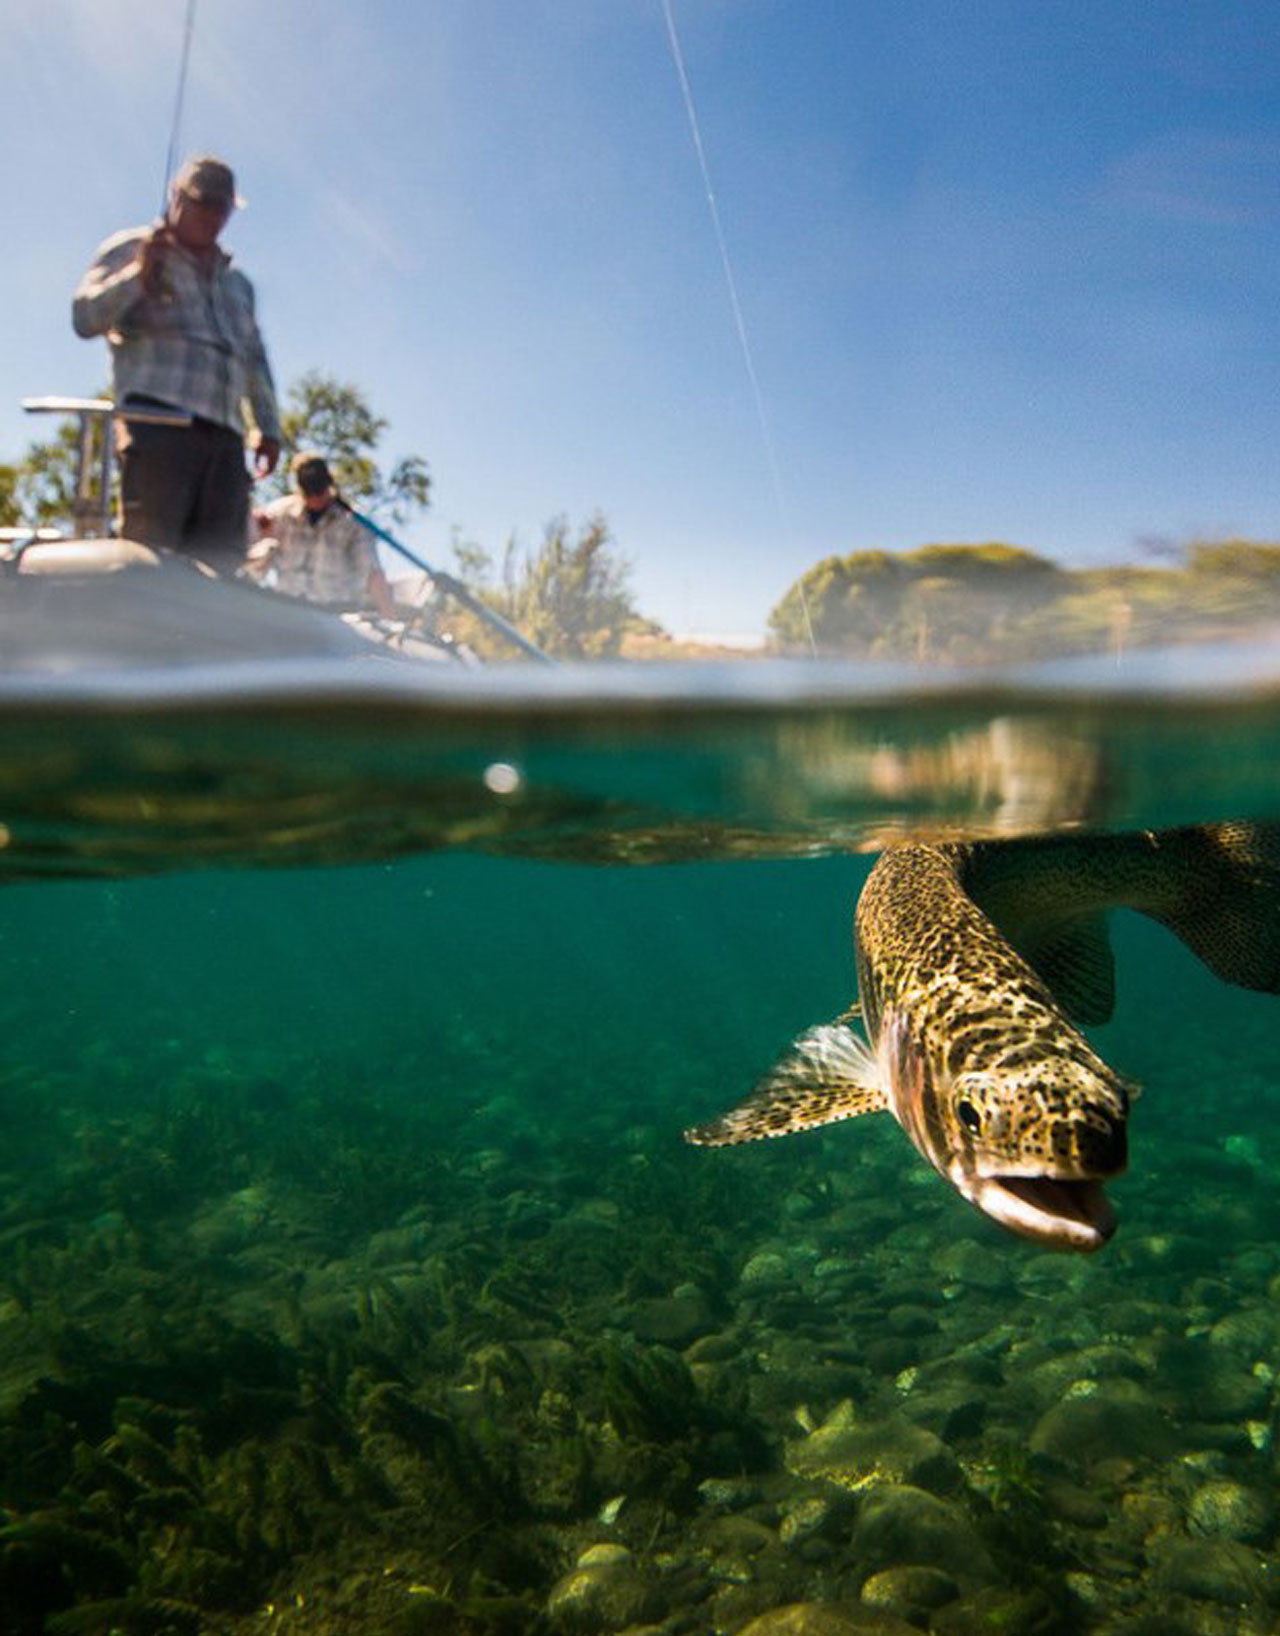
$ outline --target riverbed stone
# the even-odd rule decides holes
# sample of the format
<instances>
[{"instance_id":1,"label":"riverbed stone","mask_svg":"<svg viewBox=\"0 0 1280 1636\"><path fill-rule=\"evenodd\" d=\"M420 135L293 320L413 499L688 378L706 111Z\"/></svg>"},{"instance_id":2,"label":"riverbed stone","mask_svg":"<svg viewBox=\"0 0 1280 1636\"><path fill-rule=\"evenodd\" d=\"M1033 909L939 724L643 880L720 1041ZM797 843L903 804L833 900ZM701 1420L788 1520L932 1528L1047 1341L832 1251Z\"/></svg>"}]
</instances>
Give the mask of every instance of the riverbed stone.
<instances>
[{"instance_id":1,"label":"riverbed stone","mask_svg":"<svg viewBox=\"0 0 1280 1636\"><path fill-rule=\"evenodd\" d=\"M787 1258L775 1251L761 1250L751 1256L744 1265L739 1276L740 1285L745 1289L756 1291L782 1288L792 1281L793 1272Z\"/></svg>"},{"instance_id":2,"label":"riverbed stone","mask_svg":"<svg viewBox=\"0 0 1280 1636\"><path fill-rule=\"evenodd\" d=\"M1241 1365L1221 1367L1210 1372L1186 1396L1185 1411L1189 1419L1214 1423L1243 1421L1264 1416L1270 1399L1270 1383L1251 1369Z\"/></svg>"},{"instance_id":3,"label":"riverbed stone","mask_svg":"<svg viewBox=\"0 0 1280 1636\"><path fill-rule=\"evenodd\" d=\"M991 1293L1003 1291L1013 1286L1013 1275L1007 1258L992 1254L972 1239L961 1239L945 1245L930 1256L930 1264L942 1278L970 1289Z\"/></svg>"},{"instance_id":4,"label":"riverbed stone","mask_svg":"<svg viewBox=\"0 0 1280 1636\"><path fill-rule=\"evenodd\" d=\"M1131 1349L1113 1344L1102 1343L1060 1354L1045 1360L1028 1372L1027 1383L1040 1401L1049 1402L1056 1399L1077 1382L1109 1380L1119 1377L1140 1381L1149 1371Z\"/></svg>"},{"instance_id":5,"label":"riverbed stone","mask_svg":"<svg viewBox=\"0 0 1280 1636\"><path fill-rule=\"evenodd\" d=\"M881 1484L869 1490L862 1500L852 1536L851 1546L861 1568L870 1576L894 1567L926 1566L971 1584L992 1578L991 1560L972 1520L958 1504L907 1484Z\"/></svg>"},{"instance_id":6,"label":"riverbed stone","mask_svg":"<svg viewBox=\"0 0 1280 1636\"><path fill-rule=\"evenodd\" d=\"M909 1565L885 1569L871 1575L862 1585L861 1600L869 1607L894 1614L915 1625L925 1626L931 1613L959 1596L959 1587L952 1577L938 1569L924 1565Z\"/></svg>"},{"instance_id":7,"label":"riverbed stone","mask_svg":"<svg viewBox=\"0 0 1280 1636\"><path fill-rule=\"evenodd\" d=\"M861 1423L848 1403L841 1404L826 1421L802 1441L787 1446L786 1467L796 1476L821 1479L857 1491L872 1483L906 1483L940 1495L953 1493L963 1486L963 1475L955 1455L937 1435L897 1414Z\"/></svg>"},{"instance_id":8,"label":"riverbed stone","mask_svg":"<svg viewBox=\"0 0 1280 1636\"><path fill-rule=\"evenodd\" d=\"M1232 1540L1203 1538L1199 1539L1168 1539L1160 1543L1153 1562L1155 1581L1167 1593L1217 1603L1235 1608L1258 1607L1273 1602L1274 1594L1266 1564L1258 1554L1247 1545Z\"/></svg>"},{"instance_id":9,"label":"riverbed stone","mask_svg":"<svg viewBox=\"0 0 1280 1636\"><path fill-rule=\"evenodd\" d=\"M588 1636L644 1623L657 1617L661 1610L655 1589L627 1548L609 1542L584 1549L573 1569L554 1585L548 1599L547 1612L562 1630Z\"/></svg>"},{"instance_id":10,"label":"riverbed stone","mask_svg":"<svg viewBox=\"0 0 1280 1636\"><path fill-rule=\"evenodd\" d=\"M1167 1458L1174 1452L1175 1434L1155 1403L1134 1383L1120 1378L1102 1382L1083 1383L1080 1390L1072 1390L1039 1418L1028 1443L1033 1453L1047 1454L1071 1466L1085 1467L1116 1458L1135 1460Z\"/></svg>"},{"instance_id":11,"label":"riverbed stone","mask_svg":"<svg viewBox=\"0 0 1280 1636\"><path fill-rule=\"evenodd\" d=\"M1043 1592L991 1586L947 1604L929 1621L930 1636L1048 1636L1061 1628L1059 1612Z\"/></svg>"},{"instance_id":12,"label":"riverbed stone","mask_svg":"<svg viewBox=\"0 0 1280 1636\"><path fill-rule=\"evenodd\" d=\"M889 1614L875 1610L845 1610L821 1603L807 1602L787 1605L761 1614L739 1632L739 1636L918 1636L917 1628Z\"/></svg>"},{"instance_id":13,"label":"riverbed stone","mask_svg":"<svg viewBox=\"0 0 1280 1636\"><path fill-rule=\"evenodd\" d=\"M930 1391L910 1391L902 1399L902 1414L914 1424L921 1426L938 1436L946 1443L973 1438L980 1434L987 1418L989 1399L986 1393L960 1382Z\"/></svg>"},{"instance_id":14,"label":"riverbed stone","mask_svg":"<svg viewBox=\"0 0 1280 1636\"><path fill-rule=\"evenodd\" d=\"M668 1296L645 1298L635 1301L630 1312L630 1329L640 1341L682 1349L715 1329L715 1320L710 1303L704 1293L694 1286L683 1286Z\"/></svg>"},{"instance_id":15,"label":"riverbed stone","mask_svg":"<svg viewBox=\"0 0 1280 1636\"><path fill-rule=\"evenodd\" d=\"M1208 1337L1210 1345L1235 1354L1243 1360L1251 1363L1258 1359L1273 1356L1280 1343L1280 1317L1271 1305L1244 1307L1225 1315L1211 1326Z\"/></svg>"},{"instance_id":16,"label":"riverbed stone","mask_svg":"<svg viewBox=\"0 0 1280 1636\"><path fill-rule=\"evenodd\" d=\"M1274 1505L1264 1493L1228 1478L1216 1478L1202 1485L1192 1496L1188 1509L1188 1522L1191 1532L1240 1542L1261 1543L1269 1531L1275 1515Z\"/></svg>"}]
</instances>

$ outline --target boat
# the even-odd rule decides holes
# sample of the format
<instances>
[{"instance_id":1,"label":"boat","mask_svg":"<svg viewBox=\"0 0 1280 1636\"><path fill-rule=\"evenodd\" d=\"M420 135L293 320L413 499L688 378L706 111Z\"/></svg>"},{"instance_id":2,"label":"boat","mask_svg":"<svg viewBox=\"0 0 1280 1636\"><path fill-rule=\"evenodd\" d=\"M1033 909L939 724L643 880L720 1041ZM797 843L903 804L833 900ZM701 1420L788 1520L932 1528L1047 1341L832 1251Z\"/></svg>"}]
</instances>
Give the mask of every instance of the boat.
<instances>
[{"instance_id":1,"label":"boat","mask_svg":"<svg viewBox=\"0 0 1280 1636\"><path fill-rule=\"evenodd\" d=\"M475 666L481 663L471 648L452 637L443 618L443 605L452 598L524 656L546 662L548 657L452 576L434 569L371 518L347 506L356 521L419 570L423 592L401 618L384 618L359 608L336 613L243 579L220 576L195 559L114 535L111 512L113 424L118 418L168 424L188 424L185 413L160 409L119 409L108 399L47 397L23 399L27 412L75 416L80 424L71 534L41 527L0 529L0 670L53 674L212 662L226 659L383 658ZM95 425L102 429L94 455Z\"/></svg>"},{"instance_id":2,"label":"boat","mask_svg":"<svg viewBox=\"0 0 1280 1636\"><path fill-rule=\"evenodd\" d=\"M478 664L468 648L431 629L426 619L385 620L357 611L338 614L245 582L220 577L194 559L124 538L73 538L9 529L0 532L0 668L9 673L60 675L210 664L225 660L350 659L387 663Z\"/></svg>"}]
</instances>

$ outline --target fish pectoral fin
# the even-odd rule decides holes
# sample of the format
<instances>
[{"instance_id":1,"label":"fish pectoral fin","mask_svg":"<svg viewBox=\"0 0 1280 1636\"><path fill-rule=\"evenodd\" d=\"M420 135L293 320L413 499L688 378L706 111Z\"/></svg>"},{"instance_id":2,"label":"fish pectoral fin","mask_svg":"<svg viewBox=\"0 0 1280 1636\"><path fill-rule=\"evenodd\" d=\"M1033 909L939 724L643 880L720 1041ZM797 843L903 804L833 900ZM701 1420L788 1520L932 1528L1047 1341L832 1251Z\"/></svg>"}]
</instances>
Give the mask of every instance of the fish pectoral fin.
<instances>
[{"instance_id":1,"label":"fish pectoral fin","mask_svg":"<svg viewBox=\"0 0 1280 1636\"><path fill-rule=\"evenodd\" d=\"M1074 1023L1097 1026L1111 1019L1115 1002L1115 963L1105 913L1058 922L1042 923L1021 932L1015 946L1042 979Z\"/></svg>"},{"instance_id":2,"label":"fish pectoral fin","mask_svg":"<svg viewBox=\"0 0 1280 1636\"><path fill-rule=\"evenodd\" d=\"M791 1134L863 1114L888 1109L889 1103L874 1056L863 1039L839 1022L814 1028L798 1038L789 1052L758 1083L746 1101L710 1124L684 1131L685 1139L695 1145L719 1146Z\"/></svg>"}]
</instances>

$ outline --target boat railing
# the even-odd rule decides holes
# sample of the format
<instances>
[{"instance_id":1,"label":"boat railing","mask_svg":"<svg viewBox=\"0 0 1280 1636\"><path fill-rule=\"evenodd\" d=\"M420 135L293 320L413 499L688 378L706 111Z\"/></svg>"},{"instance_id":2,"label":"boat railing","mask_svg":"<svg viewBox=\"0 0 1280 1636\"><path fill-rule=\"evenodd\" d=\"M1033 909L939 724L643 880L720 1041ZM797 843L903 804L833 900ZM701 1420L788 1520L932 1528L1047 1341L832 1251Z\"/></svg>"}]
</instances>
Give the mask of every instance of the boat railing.
<instances>
[{"instance_id":1,"label":"boat railing","mask_svg":"<svg viewBox=\"0 0 1280 1636\"><path fill-rule=\"evenodd\" d=\"M142 424L189 426L193 417L183 411L150 406L118 405L109 399L54 396L23 398L21 408L30 413L50 413L79 418L73 512L73 533L80 538L106 538L112 535L112 482L115 448L115 423L120 420ZM99 455L95 463L93 449L95 427L101 427Z\"/></svg>"}]
</instances>

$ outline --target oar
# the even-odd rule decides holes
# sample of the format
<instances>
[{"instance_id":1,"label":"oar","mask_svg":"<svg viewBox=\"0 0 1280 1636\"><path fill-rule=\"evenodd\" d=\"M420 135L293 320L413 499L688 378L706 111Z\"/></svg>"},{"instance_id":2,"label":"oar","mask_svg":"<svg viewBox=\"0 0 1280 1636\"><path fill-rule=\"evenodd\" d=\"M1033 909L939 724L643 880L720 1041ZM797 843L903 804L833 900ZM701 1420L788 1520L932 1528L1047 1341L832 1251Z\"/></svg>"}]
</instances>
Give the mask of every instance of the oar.
<instances>
[{"instance_id":1,"label":"oar","mask_svg":"<svg viewBox=\"0 0 1280 1636\"><path fill-rule=\"evenodd\" d=\"M431 578L439 587L494 629L528 656L548 665L553 665L557 662L522 635L516 628L473 595L464 584L449 574L433 568L384 528L354 508L340 496L335 496L334 502L347 512L354 520Z\"/></svg>"}]
</instances>

